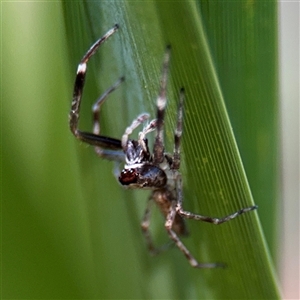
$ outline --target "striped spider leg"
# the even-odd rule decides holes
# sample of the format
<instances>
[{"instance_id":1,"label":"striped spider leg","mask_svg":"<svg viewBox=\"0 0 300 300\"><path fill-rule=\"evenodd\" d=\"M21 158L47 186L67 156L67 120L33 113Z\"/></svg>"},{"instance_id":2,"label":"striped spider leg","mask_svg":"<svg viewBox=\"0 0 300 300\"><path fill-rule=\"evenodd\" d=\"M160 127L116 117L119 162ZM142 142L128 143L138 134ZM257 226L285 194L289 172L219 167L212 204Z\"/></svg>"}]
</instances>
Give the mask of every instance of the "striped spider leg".
<instances>
[{"instance_id":1,"label":"striped spider leg","mask_svg":"<svg viewBox=\"0 0 300 300\"><path fill-rule=\"evenodd\" d=\"M117 24L112 28L102 37L95 42L86 53L81 60L78 66L73 93L73 99L69 116L69 126L71 131L76 138L91 145L95 146L95 150L98 155L106 159L122 162L124 161L124 155L122 150L121 141L117 139L100 135L100 131L99 114L101 106L106 99L108 95L112 92L124 81L124 77L122 77L97 100L93 107L93 121L94 119L93 133L82 131L78 129L78 125L80 114L80 107L87 69L87 64L92 55L94 55L100 46L112 35L118 30L119 26Z\"/></svg>"}]
</instances>

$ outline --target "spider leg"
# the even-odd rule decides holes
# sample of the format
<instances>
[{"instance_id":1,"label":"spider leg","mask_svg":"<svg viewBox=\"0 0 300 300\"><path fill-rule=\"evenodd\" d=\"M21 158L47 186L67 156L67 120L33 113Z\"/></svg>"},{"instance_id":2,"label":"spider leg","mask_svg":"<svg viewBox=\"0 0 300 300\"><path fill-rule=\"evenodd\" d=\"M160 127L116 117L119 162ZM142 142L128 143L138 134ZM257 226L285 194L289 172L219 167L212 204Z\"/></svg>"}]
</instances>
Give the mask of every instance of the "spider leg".
<instances>
[{"instance_id":1,"label":"spider leg","mask_svg":"<svg viewBox=\"0 0 300 300\"><path fill-rule=\"evenodd\" d=\"M151 132L155 130L157 126L157 120L155 119L151 121L139 134L139 140L141 140L145 139L146 135Z\"/></svg>"},{"instance_id":2,"label":"spider leg","mask_svg":"<svg viewBox=\"0 0 300 300\"><path fill-rule=\"evenodd\" d=\"M121 77L108 89L106 90L94 104L92 109L93 113L93 119L94 123L93 128L93 132L95 135L99 135L100 133L100 122L99 124L100 118L100 114L99 116L101 106L104 102L110 93L111 94L125 79L125 77Z\"/></svg>"},{"instance_id":3,"label":"spider leg","mask_svg":"<svg viewBox=\"0 0 300 300\"><path fill-rule=\"evenodd\" d=\"M85 78L87 70L87 64L90 58L97 50L112 34L116 32L119 27L117 23L113 28L108 31L105 35L96 41L86 53L83 57L78 66L74 87L72 104L71 105L71 110L69 116L69 124L71 132L73 133L75 137L82 141L95 146L106 148L113 151L122 149L120 140L108 137L96 135L97 134L86 132L81 131L78 129L79 115L81 102L84 85Z\"/></svg>"},{"instance_id":4,"label":"spider leg","mask_svg":"<svg viewBox=\"0 0 300 300\"><path fill-rule=\"evenodd\" d=\"M154 255L157 254L157 249L155 248L149 228L150 224L151 212L152 204L152 199L149 199L147 203L147 206L144 215L141 225L142 232L144 236L149 252Z\"/></svg>"},{"instance_id":5,"label":"spider leg","mask_svg":"<svg viewBox=\"0 0 300 300\"><path fill-rule=\"evenodd\" d=\"M149 151L147 144L145 141L146 137L147 134L155 130L157 125L157 121L158 120L154 119L145 127L144 127L143 131L139 132L139 135L138 140L140 144L141 145L142 145L144 151L147 152Z\"/></svg>"},{"instance_id":6,"label":"spider leg","mask_svg":"<svg viewBox=\"0 0 300 300\"><path fill-rule=\"evenodd\" d=\"M182 242L178 236L172 229L173 224L177 213L176 208L177 204L176 201L172 201L170 209L168 214L166 218L165 227L170 237L175 243L176 245L179 249L185 256L188 260L191 266L197 268L211 268L224 267L224 265L219 263L199 263L193 256L190 252Z\"/></svg>"},{"instance_id":7,"label":"spider leg","mask_svg":"<svg viewBox=\"0 0 300 300\"><path fill-rule=\"evenodd\" d=\"M192 219L211 223L217 225L224 223L231 220L244 213L257 209L258 206L256 205L245 208L243 208L231 214L221 218L210 217L192 213L187 211L183 210L182 203L183 203L182 188L182 180L180 175L178 174L176 181L177 197L177 207L176 209L178 214L179 214L184 218Z\"/></svg>"},{"instance_id":8,"label":"spider leg","mask_svg":"<svg viewBox=\"0 0 300 300\"><path fill-rule=\"evenodd\" d=\"M130 133L131 135L134 130L135 129L146 120L149 118L149 114L145 113L142 114L141 114L135 119L134 119L130 126L127 127L122 137L121 144L124 151L126 151L126 149L127 143Z\"/></svg>"},{"instance_id":9,"label":"spider leg","mask_svg":"<svg viewBox=\"0 0 300 300\"><path fill-rule=\"evenodd\" d=\"M125 79L125 77L121 77L116 81L114 85L113 85L103 93L100 97L94 104L92 109L93 113L93 134L99 136L100 134L100 110L101 106L107 98ZM124 155L123 151L112 150L106 149L100 148L102 147L95 146L95 150L96 154L100 156L110 160L123 161L124 159Z\"/></svg>"},{"instance_id":10,"label":"spider leg","mask_svg":"<svg viewBox=\"0 0 300 300\"><path fill-rule=\"evenodd\" d=\"M171 168L174 169L179 169L180 165L180 146L182 133L183 115L183 109L184 93L184 89L183 87L180 91L179 100L178 110L177 123L174 136L174 150L173 155Z\"/></svg>"},{"instance_id":11,"label":"spider leg","mask_svg":"<svg viewBox=\"0 0 300 300\"><path fill-rule=\"evenodd\" d=\"M154 164L158 164L162 162L164 158L164 142L163 131L165 111L167 101L166 96L167 82L169 65L170 57L170 47L169 45L166 49L163 65L163 67L160 87L160 91L159 95L157 99L157 132L154 143L154 147L153 151L154 157Z\"/></svg>"},{"instance_id":12,"label":"spider leg","mask_svg":"<svg viewBox=\"0 0 300 300\"><path fill-rule=\"evenodd\" d=\"M163 251L167 250L167 249L170 245L170 243L165 244L158 248L155 246L151 235L149 227L150 227L151 211L153 206L153 202L152 198L149 198L145 212L142 220L141 225L142 232L146 242L148 250L152 255L156 255L162 252Z\"/></svg>"}]
</instances>

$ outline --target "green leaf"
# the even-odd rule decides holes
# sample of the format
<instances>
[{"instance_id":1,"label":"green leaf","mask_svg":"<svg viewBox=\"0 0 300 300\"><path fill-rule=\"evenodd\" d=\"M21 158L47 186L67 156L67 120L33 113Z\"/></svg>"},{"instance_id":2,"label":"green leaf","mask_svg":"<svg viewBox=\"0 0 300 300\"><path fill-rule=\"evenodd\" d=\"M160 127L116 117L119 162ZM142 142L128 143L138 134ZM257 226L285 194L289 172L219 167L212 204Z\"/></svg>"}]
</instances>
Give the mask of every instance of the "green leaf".
<instances>
[{"instance_id":1,"label":"green leaf","mask_svg":"<svg viewBox=\"0 0 300 300\"><path fill-rule=\"evenodd\" d=\"M251 194L234 138L223 99L223 91L219 79L222 74L226 85L227 73L224 77L216 61L217 57L211 49L214 39L208 40L201 14L205 15L205 4L197 6L195 2L182 3L160 2L135 3L118 1L118 5L102 4L101 9L106 14L101 24L97 22L97 9L92 5L86 5L93 32L98 31L96 27L109 28L115 21L120 24L120 41L109 41L114 46L108 46L114 54L114 60L119 61L115 66L110 57L102 56L101 66L103 74L118 76L112 69L122 68L121 74L126 74L125 103L120 104L123 108L122 124L107 121L105 129L112 128L122 131L139 112L146 110L155 113L154 101L158 91L162 56L166 44L172 44L172 53L171 86L169 90L169 97L166 134L169 149L172 149L173 132L179 88L183 85L188 93L185 105L185 125L183 148L183 171L185 187L185 204L187 208L204 214L221 216L252 204ZM254 298L274 298L276 293L272 270L259 225L253 213L215 229L208 224L197 224L189 221L198 257L203 261L226 261L230 267L227 273L215 271L215 276L222 276L223 285L214 290L214 298ZM240 7L246 16L236 21L245 20L245 32L249 31L247 24L255 22L254 8ZM173 284L182 288L198 277L191 276L182 281L175 277ZM245 70L244 86L248 84L253 66L246 60L250 74ZM114 104L108 103L104 115L119 111ZM257 42L251 35L247 42L240 41L239 47L249 46ZM268 8L274 12L267 15L275 22L275 15L274 3L270 3ZM234 279L236 289L232 290L227 288ZM269 35L270 29L276 29L274 24L262 33ZM263 274L254 270L261 270L262 263L267 273ZM201 288L198 292L203 296L207 293L200 284ZM275 57L271 56L268 63L275 65ZM276 77L272 76L273 91L277 90L274 84ZM274 92L273 97L269 97L271 103L276 100ZM104 87L112 83L103 80ZM221 3L217 3L214 7L221 9ZM228 48L228 55L235 50ZM266 12L263 5L260 14ZM235 61L236 68L242 62ZM180 265L180 273L186 267ZM242 75L238 82L242 86ZM206 24L212 30L214 25ZM256 292L252 290L256 282ZM133 198L131 192L128 201ZM157 298L163 295L155 294ZM260 282L264 282L263 289Z\"/></svg>"},{"instance_id":2,"label":"green leaf","mask_svg":"<svg viewBox=\"0 0 300 300\"><path fill-rule=\"evenodd\" d=\"M274 156L267 158L268 149L277 145L277 138L271 138L275 121L266 120L263 127L261 123L264 117L260 110L276 112L276 7L273 1L260 3L242 2L180 1L101 1L95 2L63 2L64 19L58 3L40 3L33 7L25 3L3 5L7 13L2 23L15 29L4 37L3 69L7 75L4 84L3 124L7 129L3 144L4 194L3 242L4 271L3 298L118 298L139 299L143 298L186 299L279 299L272 263L258 217L262 215L265 221L263 209L243 215L228 223L218 226L189 220L188 225L191 235L183 241L200 262L226 262L227 269L200 270L191 268L184 256L176 247L154 258L148 255L139 226L148 195L147 191L124 191L116 182L112 173L113 163L99 159L93 152L92 147L87 147L74 139L68 129L67 118L77 64L90 45L117 22L121 27L90 61L80 120L80 128L90 130L92 123L90 109L99 95L122 75L126 75L126 82L113 93L101 111L101 131L106 135L119 138L135 116L146 110L154 117L164 51L167 44L172 44L172 56L168 94L168 108L166 122L166 148L172 152L179 89L184 85L186 93L183 142L182 149L182 171L184 183L184 206L186 210L211 216L222 216L254 204L246 175L251 174L251 184L256 203L261 203L259 190L271 181L268 199L276 199L275 177L276 163ZM158 244L167 240L162 219L152 227ZM270 247L274 246L273 207L266 225ZM24 8L31 12L31 19L22 24ZM250 106L252 116L261 113L257 119L246 117ZM241 160L241 156L245 162L246 173ZM64 27L68 35L65 43ZM268 46L272 55L265 53ZM235 138L241 150L240 156ZM264 144L256 144L262 139Z\"/></svg>"}]
</instances>

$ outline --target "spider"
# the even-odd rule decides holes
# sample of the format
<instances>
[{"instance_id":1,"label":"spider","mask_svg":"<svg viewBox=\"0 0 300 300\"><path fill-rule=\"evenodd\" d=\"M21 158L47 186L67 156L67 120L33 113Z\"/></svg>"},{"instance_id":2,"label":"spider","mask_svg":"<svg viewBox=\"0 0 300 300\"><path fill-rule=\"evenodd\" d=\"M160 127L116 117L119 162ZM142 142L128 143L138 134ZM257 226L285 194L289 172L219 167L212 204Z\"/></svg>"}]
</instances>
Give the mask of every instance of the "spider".
<instances>
[{"instance_id":1,"label":"spider","mask_svg":"<svg viewBox=\"0 0 300 300\"><path fill-rule=\"evenodd\" d=\"M157 108L157 115L155 119L147 123L139 133L137 141L129 138L135 129L149 118L149 114L142 113L126 128L121 140L100 135L100 107L109 95L124 81L124 77L119 78L93 105L93 133L85 132L78 129L79 114L82 95L87 68L87 64L90 58L107 39L116 32L119 27L117 23L90 47L79 63L74 87L73 98L69 119L69 124L71 131L76 138L95 147L96 154L103 158L125 164L118 177L120 184L128 188L143 189L150 189L151 193L141 226L148 248L154 255L160 251L154 246L149 229L152 203L155 203L161 211L165 219L165 228L170 238L185 256L193 268L207 268L224 267L222 263L202 263L198 262L178 237L188 235L184 219L192 219L211 223L217 225L231 220L242 214L257 209L256 205L241 209L223 218L215 218L192 213L183 209L182 177L179 171L180 165L180 150L183 122L183 105L185 93L183 87L180 91L177 120L174 136L174 147L173 154L166 153L164 147L164 118L167 101L166 92L170 54L170 45L166 49L163 64L160 89L156 104ZM146 135L156 130L153 149L153 153L150 152Z\"/></svg>"}]
</instances>

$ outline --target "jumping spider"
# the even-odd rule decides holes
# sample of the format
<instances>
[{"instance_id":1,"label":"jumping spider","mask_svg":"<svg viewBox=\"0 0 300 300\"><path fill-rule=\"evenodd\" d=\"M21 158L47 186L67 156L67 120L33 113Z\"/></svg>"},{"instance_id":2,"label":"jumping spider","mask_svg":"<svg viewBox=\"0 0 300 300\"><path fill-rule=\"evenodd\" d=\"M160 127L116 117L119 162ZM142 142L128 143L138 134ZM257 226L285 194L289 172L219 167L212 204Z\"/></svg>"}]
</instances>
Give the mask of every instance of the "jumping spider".
<instances>
[{"instance_id":1,"label":"jumping spider","mask_svg":"<svg viewBox=\"0 0 300 300\"><path fill-rule=\"evenodd\" d=\"M182 133L184 89L180 90L177 121L174 137L174 148L173 155L165 153L163 132L166 103L166 88L170 56L170 47L167 47L164 58L159 97L157 99L157 117L146 125L140 133L137 140L128 139L132 132L149 118L149 114L145 113L139 115L126 129L121 140L100 135L99 115L101 106L107 97L111 93L125 80L123 76L97 100L93 107L93 133L78 130L79 113L82 95L87 68L87 64L90 58L107 39L116 32L119 26L117 24L93 44L83 57L78 66L74 88L73 99L69 119L70 129L76 138L94 146L97 154L103 158L126 164L118 177L119 182L125 187L140 189L151 189L152 191L141 226L148 248L152 253L156 253L149 230L151 205L154 201L161 211L165 219L165 228L170 238L187 258L192 267L201 268L212 268L224 266L223 264L215 263L200 263L194 258L178 236L187 234L184 218L207 222L218 225L231 220L244 213L254 210L257 206L248 207L222 218L216 218L194 214L183 209L182 180L179 170L180 164L180 146ZM146 137L151 131L156 131L153 153L149 152L148 142Z\"/></svg>"}]
</instances>

